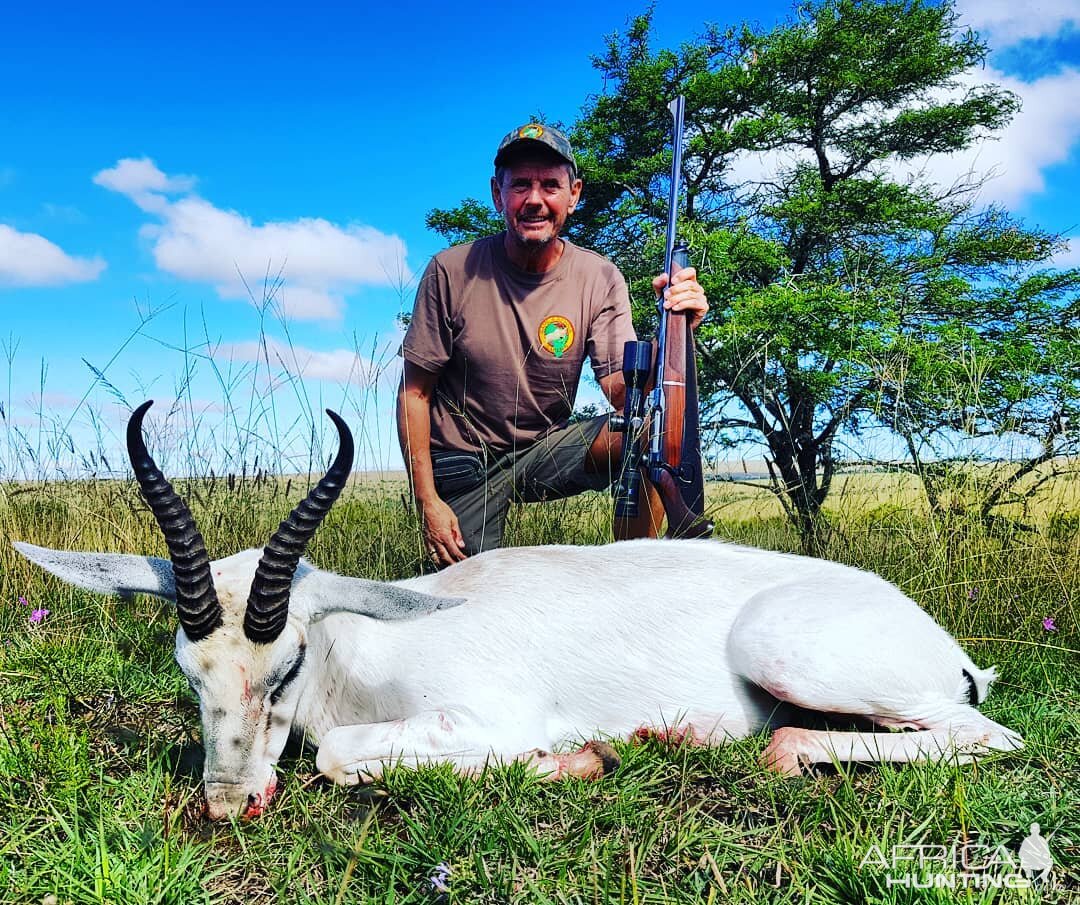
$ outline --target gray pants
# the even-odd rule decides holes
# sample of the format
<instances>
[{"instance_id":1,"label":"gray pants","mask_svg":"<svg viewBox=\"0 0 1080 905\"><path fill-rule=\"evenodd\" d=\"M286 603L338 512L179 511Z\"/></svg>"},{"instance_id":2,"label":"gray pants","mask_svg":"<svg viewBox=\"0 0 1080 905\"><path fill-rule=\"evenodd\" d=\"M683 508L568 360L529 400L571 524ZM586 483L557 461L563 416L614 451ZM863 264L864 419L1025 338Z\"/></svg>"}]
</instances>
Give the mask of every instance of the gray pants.
<instances>
[{"instance_id":1,"label":"gray pants","mask_svg":"<svg viewBox=\"0 0 1080 905\"><path fill-rule=\"evenodd\" d=\"M618 463L589 474L585 467L587 451L608 421L608 415L601 416L554 431L530 446L502 453L431 450L436 491L457 515L469 555L501 546L511 501L532 503L565 498L589 490L600 490L610 486Z\"/></svg>"}]
</instances>

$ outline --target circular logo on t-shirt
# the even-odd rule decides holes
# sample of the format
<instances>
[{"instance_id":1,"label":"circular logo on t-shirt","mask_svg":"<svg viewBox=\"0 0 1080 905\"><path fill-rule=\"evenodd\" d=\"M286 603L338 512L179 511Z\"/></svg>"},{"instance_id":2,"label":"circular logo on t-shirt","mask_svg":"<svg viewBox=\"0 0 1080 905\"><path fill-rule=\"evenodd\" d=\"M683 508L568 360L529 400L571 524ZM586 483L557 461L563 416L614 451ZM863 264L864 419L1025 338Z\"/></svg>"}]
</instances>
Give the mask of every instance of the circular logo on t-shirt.
<instances>
[{"instance_id":1,"label":"circular logo on t-shirt","mask_svg":"<svg viewBox=\"0 0 1080 905\"><path fill-rule=\"evenodd\" d=\"M556 358L561 358L564 354L573 344L575 334L573 325L566 317L555 315L546 318L540 325L538 335L541 346L549 352Z\"/></svg>"}]
</instances>

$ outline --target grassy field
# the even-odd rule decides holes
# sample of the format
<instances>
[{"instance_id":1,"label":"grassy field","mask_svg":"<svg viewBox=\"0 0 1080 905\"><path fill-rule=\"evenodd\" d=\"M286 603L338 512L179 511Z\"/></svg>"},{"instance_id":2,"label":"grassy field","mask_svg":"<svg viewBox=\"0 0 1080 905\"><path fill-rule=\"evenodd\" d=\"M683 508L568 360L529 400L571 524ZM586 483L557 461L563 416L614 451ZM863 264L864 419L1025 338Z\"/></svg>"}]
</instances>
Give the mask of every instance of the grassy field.
<instances>
[{"instance_id":1,"label":"grassy field","mask_svg":"<svg viewBox=\"0 0 1080 905\"><path fill-rule=\"evenodd\" d=\"M767 739L754 737L719 749L618 744L624 766L602 781L541 784L519 767L491 769L476 779L460 779L446 769L396 770L371 789L341 789L319 780L310 751L294 750L282 763L282 793L264 818L214 825L201 816L197 706L171 657L176 619L167 606L146 597L130 603L83 594L44 576L12 553L11 538L65 548L165 554L163 542L130 482L0 484L0 902L394 903L801 902L825 903L1080 902L1080 600L1078 507L1064 483L1039 516L1041 530L994 537L966 523L932 527L908 478L854 474L835 496L831 557L877 571L901 586L959 638L980 665L998 664L1001 676L983 711L1026 736L1025 750L991 757L971 766L874 767L788 780L763 772L756 760ZM421 546L399 482L360 481L331 513L308 552L318 565L350 574L389 579L414 575L422 568ZM214 557L262 543L304 490L298 480L181 482ZM912 889L896 882L912 865L886 866L900 845L939 845L994 877L1013 872L1002 856L1015 855L1032 822L1038 822L1056 860L1050 883L1037 889ZM721 538L792 551L798 543L767 494L744 485L720 483L709 488ZM609 503L595 497L514 512L510 543L600 543L608 538ZM922 877L962 870L952 853L924 866Z\"/></svg>"}]
</instances>

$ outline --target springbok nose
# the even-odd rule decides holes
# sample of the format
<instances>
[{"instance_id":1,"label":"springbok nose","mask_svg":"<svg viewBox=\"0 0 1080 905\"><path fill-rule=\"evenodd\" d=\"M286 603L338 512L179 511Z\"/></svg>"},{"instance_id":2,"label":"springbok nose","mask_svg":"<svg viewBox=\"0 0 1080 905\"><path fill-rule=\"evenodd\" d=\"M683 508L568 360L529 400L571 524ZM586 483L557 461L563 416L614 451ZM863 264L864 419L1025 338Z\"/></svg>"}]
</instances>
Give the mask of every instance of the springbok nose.
<instances>
[{"instance_id":1,"label":"springbok nose","mask_svg":"<svg viewBox=\"0 0 1080 905\"><path fill-rule=\"evenodd\" d=\"M247 810L252 796L248 793L248 786L242 783L225 781L205 781L205 792L207 804L207 813L210 819L219 820L238 815Z\"/></svg>"}]
</instances>

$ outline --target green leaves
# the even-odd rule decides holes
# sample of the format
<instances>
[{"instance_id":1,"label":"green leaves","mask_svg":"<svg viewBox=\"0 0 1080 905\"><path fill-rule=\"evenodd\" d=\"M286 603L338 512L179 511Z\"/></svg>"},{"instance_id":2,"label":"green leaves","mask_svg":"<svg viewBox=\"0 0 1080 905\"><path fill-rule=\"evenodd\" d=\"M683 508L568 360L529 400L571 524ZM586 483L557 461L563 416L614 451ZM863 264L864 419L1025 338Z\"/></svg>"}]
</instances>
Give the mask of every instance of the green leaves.
<instances>
[{"instance_id":1,"label":"green leaves","mask_svg":"<svg viewBox=\"0 0 1080 905\"><path fill-rule=\"evenodd\" d=\"M503 228L503 221L491 207L473 198L467 198L458 207L449 210L433 209L426 217L426 226L446 238L450 245L460 244L500 232Z\"/></svg>"}]
</instances>

